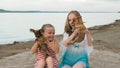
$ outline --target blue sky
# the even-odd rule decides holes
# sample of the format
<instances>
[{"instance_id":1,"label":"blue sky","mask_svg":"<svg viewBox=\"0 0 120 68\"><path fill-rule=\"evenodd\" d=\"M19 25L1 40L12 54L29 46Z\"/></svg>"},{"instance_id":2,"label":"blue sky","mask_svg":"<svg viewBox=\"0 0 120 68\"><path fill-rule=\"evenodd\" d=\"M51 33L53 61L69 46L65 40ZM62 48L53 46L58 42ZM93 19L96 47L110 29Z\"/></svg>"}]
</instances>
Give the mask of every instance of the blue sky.
<instances>
[{"instance_id":1,"label":"blue sky","mask_svg":"<svg viewBox=\"0 0 120 68\"><path fill-rule=\"evenodd\" d=\"M113 11L117 12L115 11L120 11L120 0L0 0L0 9L4 9L15 10L64 10L62 11L67 10L67 11L72 10L87 11Z\"/></svg>"}]
</instances>

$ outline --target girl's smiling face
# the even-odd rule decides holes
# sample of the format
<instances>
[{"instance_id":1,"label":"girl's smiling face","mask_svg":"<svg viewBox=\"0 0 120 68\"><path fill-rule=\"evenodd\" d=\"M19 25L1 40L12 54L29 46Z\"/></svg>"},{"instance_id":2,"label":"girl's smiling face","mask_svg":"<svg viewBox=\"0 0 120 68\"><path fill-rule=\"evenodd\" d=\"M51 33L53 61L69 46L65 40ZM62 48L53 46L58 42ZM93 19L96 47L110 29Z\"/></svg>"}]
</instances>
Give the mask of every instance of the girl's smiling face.
<instances>
[{"instance_id":1,"label":"girl's smiling face","mask_svg":"<svg viewBox=\"0 0 120 68\"><path fill-rule=\"evenodd\" d=\"M46 27L44 32L44 36L49 39L47 40L50 42L54 40L55 30L53 27Z\"/></svg>"}]
</instances>

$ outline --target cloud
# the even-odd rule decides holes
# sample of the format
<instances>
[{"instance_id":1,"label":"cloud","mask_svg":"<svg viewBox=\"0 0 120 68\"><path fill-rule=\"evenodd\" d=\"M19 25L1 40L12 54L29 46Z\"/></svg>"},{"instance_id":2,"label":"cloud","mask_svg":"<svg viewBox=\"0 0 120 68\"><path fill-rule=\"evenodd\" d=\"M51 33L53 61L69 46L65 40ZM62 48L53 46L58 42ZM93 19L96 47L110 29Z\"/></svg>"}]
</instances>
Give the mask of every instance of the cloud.
<instances>
[{"instance_id":1,"label":"cloud","mask_svg":"<svg viewBox=\"0 0 120 68\"><path fill-rule=\"evenodd\" d=\"M70 10L74 9L82 11L118 11L120 8L120 7L117 6L120 6L120 0L98 0L100 1L96 0L51 0L53 1L49 0L0 0L0 8L3 9L19 10Z\"/></svg>"}]
</instances>

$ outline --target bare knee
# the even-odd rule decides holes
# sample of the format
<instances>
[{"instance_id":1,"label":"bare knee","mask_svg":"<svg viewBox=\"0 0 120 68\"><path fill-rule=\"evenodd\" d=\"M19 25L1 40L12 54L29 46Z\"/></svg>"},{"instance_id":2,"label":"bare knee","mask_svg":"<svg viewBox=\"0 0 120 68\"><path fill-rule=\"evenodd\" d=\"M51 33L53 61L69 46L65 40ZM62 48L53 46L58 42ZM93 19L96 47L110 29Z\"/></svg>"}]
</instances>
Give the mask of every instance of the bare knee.
<instances>
[{"instance_id":1,"label":"bare knee","mask_svg":"<svg viewBox=\"0 0 120 68\"><path fill-rule=\"evenodd\" d=\"M75 68L84 68L84 64L77 62L79 63L77 63L72 67Z\"/></svg>"},{"instance_id":2,"label":"bare knee","mask_svg":"<svg viewBox=\"0 0 120 68\"><path fill-rule=\"evenodd\" d=\"M41 65L45 65L45 59L40 59L42 60L39 60L38 64Z\"/></svg>"},{"instance_id":3,"label":"bare knee","mask_svg":"<svg viewBox=\"0 0 120 68\"><path fill-rule=\"evenodd\" d=\"M46 62L53 62L53 58L51 57L47 57L46 60Z\"/></svg>"},{"instance_id":4,"label":"bare knee","mask_svg":"<svg viewBox=\"0 0 120 68\"><path fill-rule=\"evenodd\" d=\"M48 68L53 68L54 67L53 63L54 65L53 61L53 58L52 57L48 57L46 60Z\"/></svg>"},{"instance_id":5,"label":"bare knee","mask_svg":"<svg viewBox=\"0 0 120 68\"><path fill-rule=\"evenodd\" d=\"M71 68L71 66L67 65L65 65L61 68Z\"/></svg>"}]
</instances>

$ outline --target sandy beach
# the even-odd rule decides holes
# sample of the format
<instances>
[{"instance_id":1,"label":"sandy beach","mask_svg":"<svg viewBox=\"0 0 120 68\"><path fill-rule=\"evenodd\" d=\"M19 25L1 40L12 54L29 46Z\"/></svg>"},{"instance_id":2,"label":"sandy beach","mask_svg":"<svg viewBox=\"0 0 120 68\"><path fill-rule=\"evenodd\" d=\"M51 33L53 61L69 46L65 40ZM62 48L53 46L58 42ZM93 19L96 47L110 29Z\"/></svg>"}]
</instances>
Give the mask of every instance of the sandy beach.
<instances>
[{"instance_id":1,"label":"sandy beach","mask_svg":"<svg viewBox=\"0 0 120 68\"><path fill-rule=\"evenodd\" d=\"M91 68L120 68L120 20L115 20L115 22L111 23L112 24L97 26L93 27L89 28L89 29L94 40L93 41L94 49L89 58L90 62L89 60ZM30 50L34 42L33 41L29 41L27 42L15 42L12 44L0 45L0 68L33 68L35 61L36 55L32 55L30 52ZM62 38L62 35L56 35L56 38L59 42Z\"/></svg>"}]
</instances>

